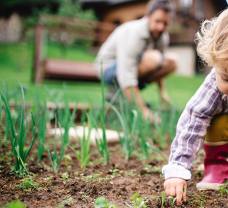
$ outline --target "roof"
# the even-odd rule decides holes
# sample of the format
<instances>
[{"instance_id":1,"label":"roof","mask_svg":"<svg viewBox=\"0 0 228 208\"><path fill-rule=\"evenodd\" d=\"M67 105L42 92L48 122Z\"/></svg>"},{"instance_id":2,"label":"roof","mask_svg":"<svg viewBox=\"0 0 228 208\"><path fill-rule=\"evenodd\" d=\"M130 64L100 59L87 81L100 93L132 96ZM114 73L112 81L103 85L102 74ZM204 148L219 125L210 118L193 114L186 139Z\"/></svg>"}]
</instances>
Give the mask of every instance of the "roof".
<instances>
[{"instance_id":1,"label":"roof","mask_svg":"<svg viewBox=\"0 0 228 208\"><path fill-rule=\"evenodd\" d=\"M102 19L102 17L105 13L105 12L109 11L110 8L113 8L121 6L130 4L146 2L150 0L79 0L80 5L81 3L82 8L86 10L87 9L92 9L95 13L98 19Z\"/></svg>"},{"instance_id":2,"label":"roof","mask_svg":"<svg viewBox=\"0 0 228 208\"><path fill-rule=\"evenodd\" d=\"M141 2L138 0L79 0L80 4L81 2L82 7L86 9L89 8L94 8L92 9L102 6L107 7L112 6L116 6L122 4L124 4L136 2Z\"/></svg>"},{"instance_id":3,"label":"roof","mask_svg":"<svg viewBox=\"0 0 228 208\"><path fill-rule=\"evenodd\" d=\"M133 2L137 0L80 0L80 3L85 4L100 4L98 3L102 4L113 5L129 2Z\"/></svg>"}]
</instances>

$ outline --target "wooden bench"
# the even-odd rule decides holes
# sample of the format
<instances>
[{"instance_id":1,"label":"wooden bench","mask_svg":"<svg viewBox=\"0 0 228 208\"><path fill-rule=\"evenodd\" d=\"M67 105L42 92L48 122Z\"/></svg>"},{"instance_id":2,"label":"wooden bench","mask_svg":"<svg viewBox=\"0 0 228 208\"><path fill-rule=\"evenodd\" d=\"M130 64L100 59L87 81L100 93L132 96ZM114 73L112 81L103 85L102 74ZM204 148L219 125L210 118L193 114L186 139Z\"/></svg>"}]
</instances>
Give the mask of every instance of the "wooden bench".
<instances>
[{"instance_id":1,"label":"wooden bench","mask_svg":"<svg viewBox=\"0 0 228 208\"><path fill-rule=\"evenodd\" d=\"M77 61L70 61L59 59L48 59L44 56L43 49L44 45L45 33L50 32L55 32L62 31L68 32L75 35L78 39L89 40L101 44L111 32L114 28L114 26L109 24L102 23L94 21L80 20L73 18L66 18L60 17L46 16L41 19L39 23L35 29L35 50L34 55L33 78L34 83L41 83L45 79L56 79L67 80L90 81L97 82L99 81L94 64L85 62Z\"/></svg>"},{"instance_id":2,"label":"wooden bench","mask_svg":"<svg viewBox=\"0 0 228 208\"><path fill-rule=\"evenodd\" d=\"M93 64L92 63L80 62L67 61L63 60L57 60L49 59L44 62L45 75L44 73L45 78L50 79L64 79L72 80L89 81L99 81L96 70Z\"/></svg>"}]
</instances>

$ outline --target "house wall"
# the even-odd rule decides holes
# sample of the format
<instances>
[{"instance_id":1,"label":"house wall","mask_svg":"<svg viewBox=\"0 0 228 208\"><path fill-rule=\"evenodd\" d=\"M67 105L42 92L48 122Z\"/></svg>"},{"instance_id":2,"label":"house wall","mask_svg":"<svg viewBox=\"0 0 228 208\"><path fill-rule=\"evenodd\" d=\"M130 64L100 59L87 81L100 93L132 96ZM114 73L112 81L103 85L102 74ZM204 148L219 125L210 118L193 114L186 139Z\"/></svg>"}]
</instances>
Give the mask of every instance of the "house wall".
<instances>
[{"instance_id":1,"label":"house wall","mask_svg":"<svg viewBox=\"0 0 228 208\"><path fill-rule=\"evenodd\" d=\"M1 18L0 21L0 42L15 42L19 41L22 35L23 26L22 24L22 20L20 16L16 14L12 14L8 19Z\"/></svg>"},{"instance_id":2,"label":"house wall","mask_svg":"<svg viewBox=\"0 0 228 208\"><path fill-rule=\"evenodd\" d=\"M195 55L195 50L193 46L187 45L179 45L177 46L170 46L165 52L166 55L167 53L167 56L171 57L175 60L176 60L177 67L176 74L187 76L193 76L195 73L196 62Z\"/></svg>"},{"instance_id":3,"label":"house wall","mask_svg":"<svg viewBox=\"0 0 228 208\"><path fill-rule=\"evenodd\" d=\"M212 1L208 0L203 0L204 10L204 15L206 19L214 17L216 14L216 10L213 6Z\"/></svg>"}]
</instances>

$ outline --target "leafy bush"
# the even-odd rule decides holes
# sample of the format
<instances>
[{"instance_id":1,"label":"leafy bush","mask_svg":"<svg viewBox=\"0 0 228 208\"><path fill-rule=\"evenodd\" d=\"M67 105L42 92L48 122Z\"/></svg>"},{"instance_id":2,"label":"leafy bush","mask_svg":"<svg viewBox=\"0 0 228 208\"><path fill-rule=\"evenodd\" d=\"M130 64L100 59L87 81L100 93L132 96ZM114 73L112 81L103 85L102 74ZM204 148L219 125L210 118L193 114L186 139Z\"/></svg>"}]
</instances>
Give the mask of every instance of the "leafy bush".
<instances>
[{"instance_id":1,"label":"leafy bush","mask_svg":"<svg viewBox=\"0 0 228 208\"><path fill-rule=\"evenodd\" d=\"M94 12L91 10L89 10L83 11L78 0L74 1L72 0L62 0L60 4L59 10L58 11L58 15L62 16L75 17L82 19L92 20L96 19Z\"/></svg>"}]
</instances>

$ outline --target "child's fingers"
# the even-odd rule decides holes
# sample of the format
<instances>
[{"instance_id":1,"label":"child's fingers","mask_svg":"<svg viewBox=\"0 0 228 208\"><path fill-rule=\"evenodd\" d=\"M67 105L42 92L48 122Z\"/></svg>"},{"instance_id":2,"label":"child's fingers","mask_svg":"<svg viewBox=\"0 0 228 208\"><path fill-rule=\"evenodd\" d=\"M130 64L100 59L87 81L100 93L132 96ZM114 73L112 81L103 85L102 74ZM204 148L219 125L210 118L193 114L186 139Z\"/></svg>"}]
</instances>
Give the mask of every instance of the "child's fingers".
<instances>
[{"instance_id":1,"label":"child's fingers","mask_svg":"<svg viewBox=\"0 0 228 208\"><path fill-rule=\"evenodd\" d=\"M173 186L172 182L169 181L171 180L168 180L164 182L164 187L166 195L167 196L175 196L175 186Z\"/></svg>"},{"instance_id":2,"label":"child's fingers","mask_svg":"<svg viewBox=\"0 0 228 208\"><path fill-rule=\"evenodd\" d=\"M183 200L184 200L184 188L183 184L179 184L181 185L177 185L176 188L176 201L177 205L181 205Z\"/></svg>"},{"instance_id":3,"label":"child's fingers","mask_svg":"<svg viewBox=\"0 0 228 208\"><path fill-rule=\"evenodd\" d=\"M185 180L177 178L173 178L171 179L167 179L164 183L165 192L167 196L171 196L176 197L176 201L177 205L181 205L182 203L182 201L186 201L186 200L187 182Z\"/></svg>"},{"instance_id":4,"label":"child's fingers","mask_svg":"<svg viewBox=\"0 0 228 208\"><path fill-rule=\"evenodd\" d=\"M175 196L176 195L175 186L169 186L171 185L167 186L165 191L167 196Z\"/></svg>"},{"instance_id":5,"label":"child's fingers","mask_svg":"<svg viewBox=\"0 0 228 208\"><path fill-rule=\"evenodd\" d=\"M187 199L187 183L184 183L183 192L183 199L186 203Z\"/></svg>"}]
</instances>

